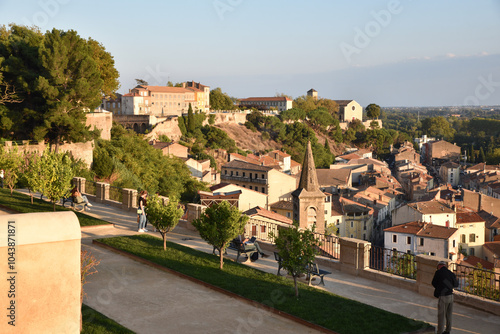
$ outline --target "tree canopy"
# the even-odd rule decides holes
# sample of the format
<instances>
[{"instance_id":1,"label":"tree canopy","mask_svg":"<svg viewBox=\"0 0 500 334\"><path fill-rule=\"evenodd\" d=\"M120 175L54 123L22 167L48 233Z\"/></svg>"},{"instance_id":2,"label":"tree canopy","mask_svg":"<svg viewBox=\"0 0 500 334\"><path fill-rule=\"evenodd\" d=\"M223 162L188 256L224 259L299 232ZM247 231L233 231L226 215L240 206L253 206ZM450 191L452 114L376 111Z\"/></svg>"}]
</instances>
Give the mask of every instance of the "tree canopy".
<instances>
[{"instance_id":1,"label":"tree canopy","mask_svg":"<svg viewBox=\"0 0 500 334\"><path fill-rule=\"evenodd\" d=\"M118 89L118 73L115 68L113 58L100 43L92 39L83 39L73 30L65 31L54 29L43 34L38 29L14 25L0 27L0 72L6 85L16 92L21 103L5 102L6 111L0 112L2 136L14 139L29 139L40 140L44 139L57 146L63 141L73 142L86 141L95 137L99 134L85 125L85 113L91 111L99 105L103 97L110 96Z\"/></svg>"},{"instance_id":2,"label":"tree canopy","mask_svg":"<svg viewBox=\"0 0 500 334\"><path fill-rule=\"evenodd\" d=\"M365 109L368 117L372 119L377 119L380 115L381 109L379 105L375 104L371 103L373 104L369 104Z\"/></svg>"},{"instance_id":3,"label":"tree canopy","mask_svg":"<svg viewBox=\"0 0 500 334\"><path fill-rule=\"evenodd\" d=\"M222 92L221 88L218 87L210 91L210 108L213 110L234 110L235 106L232 99L225 93Z\"/></svg>"}]
</instances>

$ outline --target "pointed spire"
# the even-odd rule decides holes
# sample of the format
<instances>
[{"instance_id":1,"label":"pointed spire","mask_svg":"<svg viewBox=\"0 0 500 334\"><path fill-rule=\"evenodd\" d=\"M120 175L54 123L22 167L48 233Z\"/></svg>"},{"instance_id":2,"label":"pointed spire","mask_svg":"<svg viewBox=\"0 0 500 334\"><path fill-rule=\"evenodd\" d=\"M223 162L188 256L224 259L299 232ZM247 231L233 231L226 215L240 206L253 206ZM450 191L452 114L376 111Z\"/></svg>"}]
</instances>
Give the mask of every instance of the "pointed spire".
<instances>
[{"instance_id":1,"label":"pointed spire","mask_svg":"<svg viewBox=\"0 0 500 334\"><path fill-rule=\"evenodd\" d=\"M313 192L319 189L319 185L317 177L311 145L310 140L308 142L303 162L302 167L301 175L298 189L304 189L309 192Z\"/></svg>"}]
</instances>

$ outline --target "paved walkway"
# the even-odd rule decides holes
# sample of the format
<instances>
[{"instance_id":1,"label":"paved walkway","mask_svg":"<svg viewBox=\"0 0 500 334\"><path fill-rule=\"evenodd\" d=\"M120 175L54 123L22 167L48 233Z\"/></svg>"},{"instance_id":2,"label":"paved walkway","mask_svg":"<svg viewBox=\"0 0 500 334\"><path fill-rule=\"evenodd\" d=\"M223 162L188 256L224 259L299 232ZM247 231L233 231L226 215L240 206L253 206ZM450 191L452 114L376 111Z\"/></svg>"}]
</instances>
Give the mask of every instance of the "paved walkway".
<instances>
[{"instance_id":1,"label":"paved walkway","mask_svg":"<svg viewBox=\"0 0 500 334\"><path fill-rule=\"evenodd\" d=\"M90 277L90 282L85 288L89 297L85 303L138 333L220 332L237 333L267 333L271 327L274 333L317 333L311 329L257 308L248 311L251 306L245 305L246 312L241 312L240 301L192 283L103 249L91 243L92 239L112 236L137 234L136 214L105 205L95 203L87 214L114 223L115 227L82 228L82 248L90 250L101 262L98 273ZM325 277L325 289L339 295L399 314L409 318L424 321L436 326L437 299L423 296L408 290L350 275L334 270L332 274ZM484 334L500 333L500 317L455 303L453 321L453 333ZM167 235L168 240L210 253L213 249L194 232L178 226L174 231ZM272 256L253 262L244 262L250 266L275 274L277 270L276 262ZM229 257L235 258L235 252L229 251Z\"/></svg>"}]
</instances>

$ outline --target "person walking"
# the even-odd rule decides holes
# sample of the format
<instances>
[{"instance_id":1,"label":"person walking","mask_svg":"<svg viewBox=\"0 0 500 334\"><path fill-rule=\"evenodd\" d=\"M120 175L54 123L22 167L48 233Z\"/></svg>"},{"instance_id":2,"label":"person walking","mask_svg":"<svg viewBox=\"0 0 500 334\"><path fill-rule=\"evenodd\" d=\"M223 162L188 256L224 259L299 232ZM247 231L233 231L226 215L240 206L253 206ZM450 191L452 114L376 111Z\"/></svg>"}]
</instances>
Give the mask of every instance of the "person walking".
<instances>
[{"instance_id":1,"label":"person walking","mask_svg":"<svg viewBox=\"0 0 500 334\"><path fill-rule=\"evenodd\" d=\"M139 221L138 232L147 232L147 229L145 229L146 219L146 214L145 209L147 205L147 199L146 199L148 194L146 190L142 190L140 194L139 201L138 213L139 217Z\"/></svg>"},{"instance_id":2,"label":"person walking","mask_svg":"<svg viewBox=\"0 0 500 334\"><path fill-rule=\"evenodd\" d=\"M453 302L453 289L458 287L458 281L455 274L448 269L446 261L439 261L437 267L437 269L434 275L432 282L433 287L435 288L434 295L438 299L438 319L437 334L448 334L451 332L452 324Z\"/></svg>"}]
</instances>

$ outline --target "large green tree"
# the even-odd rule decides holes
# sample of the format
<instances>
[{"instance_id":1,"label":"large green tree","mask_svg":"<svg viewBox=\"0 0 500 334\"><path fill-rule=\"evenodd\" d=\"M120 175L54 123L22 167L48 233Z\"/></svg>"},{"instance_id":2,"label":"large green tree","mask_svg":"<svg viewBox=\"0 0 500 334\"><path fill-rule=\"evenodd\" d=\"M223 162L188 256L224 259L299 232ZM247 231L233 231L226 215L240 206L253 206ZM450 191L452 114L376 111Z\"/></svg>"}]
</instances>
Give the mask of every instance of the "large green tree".
<instances>
[{"instance_id":1,"label":"large green tree","mask_svg":"<svg viewBox=\"0 0 500 334\"><path fill-rule=\"evenodd\" d=\"M225 93L222 92L221 88L218 87L210 91L210 109L215 110L234 110L235 106L233 102L229 96Z\"/></svg>"},{"instance_id":2,"label":"large green tree","mask_svg":"<svg viewBox=\"0 0 500 334\"><path fill-rule=\"evenodd\" d=\"M365 108L368 118L375 119L377 119L380 115L381 109L379 105L375 104L371 103L373 104L370 104Z\"/></svg>"},{"instance_id":3,"label":"large green tree","mask_svg":"<svg viewBox=\"0 0 500 334\"><path fill-rule=\"evenodd\" d=\"M435 137L441 139L452 140L456 131L451 127L449 122L445 118L441 116L436 117L429 117L423 120L421 123L422 132L427 135L431 137Z\"/></svg>"},{"instance_id":4,"label":"large green tree","mask_svg":"<svg viewBox=\"0 0 500 334\"><path fill-rule=\"evenodd\" d=\"M242 214L237 208L232 206L226 200L207 208L200 218L194 220L192 224L196 227L202 238L219 251L220 261L220 269L223 269L223 259L224 253L229 243L238 235L243 233L245 225L248 219L248 216Z\"/></svg>"},{"instance_id":5,"label":"large green tree","mask_svg":"<svg viewBox=\"0 0 500 334\"><path fill-rule=\"evenodd\" d=\"M86 114L100 104L103 97L112 96L118 87L118 73L115 68L113 58L100 43L92 39L84 40L74 30L65 31L54 29L43 34L38 29L14 25L0 27L0 69L4 82L14 89L22 103L5 103L8 112L0 113L1 120L0 124L9 124L8 120L15 121L11 128L2 127L2 135L15 139L25 139L46 140L55 145L57 151L59 144L64 141L73 142L86 141L96 137L98 133L85 126Z\"/></svg>"}]
</instances>

